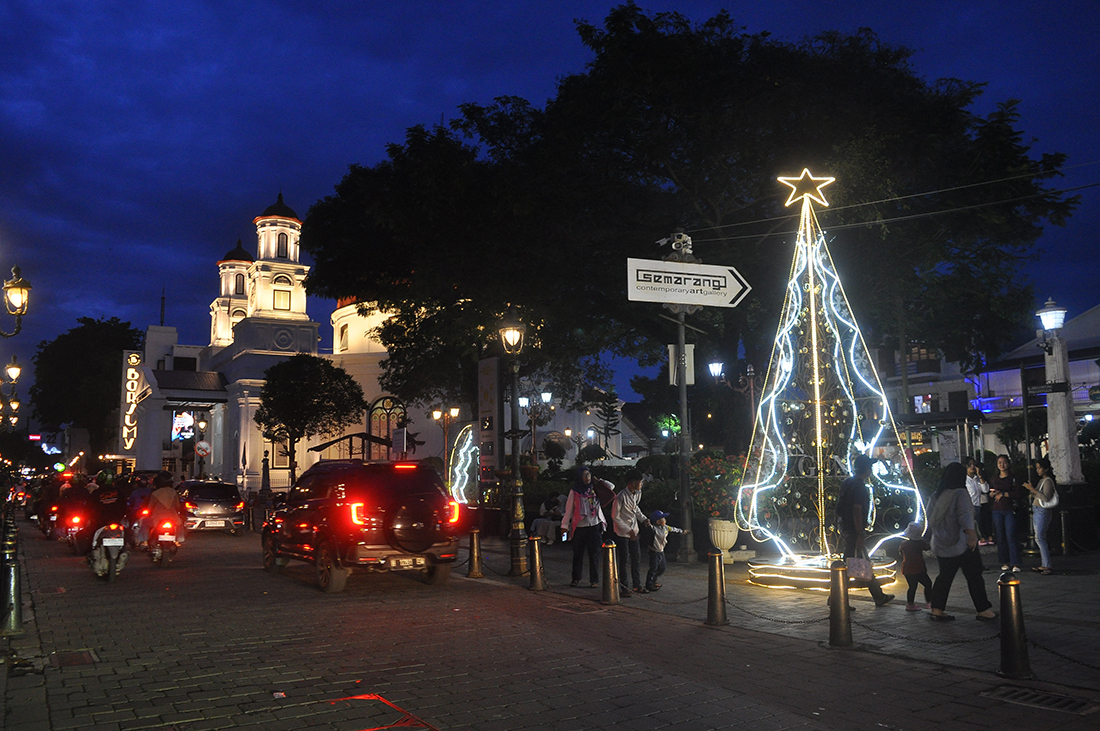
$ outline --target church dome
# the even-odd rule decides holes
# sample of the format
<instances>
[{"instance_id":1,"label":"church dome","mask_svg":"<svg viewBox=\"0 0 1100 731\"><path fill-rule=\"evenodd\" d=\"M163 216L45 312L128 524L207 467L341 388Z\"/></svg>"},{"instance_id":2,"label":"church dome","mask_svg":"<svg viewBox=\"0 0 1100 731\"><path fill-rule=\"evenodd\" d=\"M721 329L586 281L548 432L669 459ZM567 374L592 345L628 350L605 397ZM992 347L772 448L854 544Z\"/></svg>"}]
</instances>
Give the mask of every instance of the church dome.
<instances>
[{"instance_id":1,"label":"church dome","mask_svg":"<svg viewBox=\"0 0 1100 731\"><path fill-rule=\"evenodd\" d=\"M277 201L265 210L260 217L276 217L287 218L296 220L300 220L295 212L288 206L284 203L282 193L279 192Z\"/></svg>"},{"instance_id":2,"label":"church dome","mask_svg":"<svg viewBox=\"0 0 1100 731\"><path fill-rule=\"evenodd\" d=\"M252 263L254 260L253 256L248 253L244 248L240 239L239 238L235 248L226 253L222 260L223 261L240 261Z\"/></svg>"}]
</instances>

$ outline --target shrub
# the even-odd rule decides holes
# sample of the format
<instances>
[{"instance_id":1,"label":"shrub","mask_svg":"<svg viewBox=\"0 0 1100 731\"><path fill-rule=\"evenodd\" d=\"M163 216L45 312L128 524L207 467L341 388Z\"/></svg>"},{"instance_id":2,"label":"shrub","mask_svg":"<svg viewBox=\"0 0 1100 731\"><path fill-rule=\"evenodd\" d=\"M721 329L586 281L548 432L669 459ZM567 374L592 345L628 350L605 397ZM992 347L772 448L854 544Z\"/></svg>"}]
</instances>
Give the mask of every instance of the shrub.
<instances>
[{"instance_id":1,"label":"shrub","mask_svg":"<svg viewBox=\"0 0 1100 731\"><path fill-rule=\"evenodd\" d=\"M733 518L736 500L736 491L743 474L744 456L728 456L717 450L704 450L692 456L690 467L692 501L697 517L708 517Z\"/></svg>"}]
</instances>

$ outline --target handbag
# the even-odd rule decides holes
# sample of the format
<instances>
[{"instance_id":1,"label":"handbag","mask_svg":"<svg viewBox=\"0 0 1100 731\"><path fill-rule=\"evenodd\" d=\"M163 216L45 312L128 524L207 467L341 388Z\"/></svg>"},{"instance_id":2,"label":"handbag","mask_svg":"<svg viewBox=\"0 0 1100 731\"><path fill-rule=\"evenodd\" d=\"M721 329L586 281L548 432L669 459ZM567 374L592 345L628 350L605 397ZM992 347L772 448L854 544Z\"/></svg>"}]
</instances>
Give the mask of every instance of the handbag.
<instances>
[{"instance_id":1,"label":"handbag","mask_svg":"<svg viewBox=\"0 0 1100 731\"><path fill-rule=\"evenodd\" d=\"M854 581L869 582L874 578L873 568L869 559L860 557L852 557L845 560L848 570L849 578Z\"/></svg>"},{"instance_id":2,"label":"handbag","mask_svg":"<svg viewBox=\"0 0 1100 731\"><path fill-rule=\"evenodd\" d=\"M1045 500L1040 497L1038 501L1040 506L1045 509L1053 508L1059 506L1059 497L1056 488L1052 488L1052 495L1049 500Z\"/></svg>"}]
</instances>

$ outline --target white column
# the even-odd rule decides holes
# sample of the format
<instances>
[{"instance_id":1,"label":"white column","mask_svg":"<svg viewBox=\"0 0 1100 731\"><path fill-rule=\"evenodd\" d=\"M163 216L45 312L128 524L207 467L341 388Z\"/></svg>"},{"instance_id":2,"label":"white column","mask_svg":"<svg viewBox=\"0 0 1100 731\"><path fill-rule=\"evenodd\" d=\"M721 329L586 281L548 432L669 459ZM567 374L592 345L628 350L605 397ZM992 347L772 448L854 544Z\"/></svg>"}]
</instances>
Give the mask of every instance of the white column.
<instances>
[{"instance_id":1,"label":"white column","mask_svg":"<svg viewBox=\"0 0 1100 731\"><path fill-rule=\"evenodd\" d=\"M1049 456L1058 484L1081 484L1085 482L1081 467L1077 423L1073 403L1072 392L1069 388L1069 366L1067 345L1060 335L1060 331L1055 330L1048 333L1048 341L1052 351L1045 356L1045 371L1047 384L1067 383L1067 391L1047 394L1047 407L1049 443Z\"/></svg>"}]
</instances>

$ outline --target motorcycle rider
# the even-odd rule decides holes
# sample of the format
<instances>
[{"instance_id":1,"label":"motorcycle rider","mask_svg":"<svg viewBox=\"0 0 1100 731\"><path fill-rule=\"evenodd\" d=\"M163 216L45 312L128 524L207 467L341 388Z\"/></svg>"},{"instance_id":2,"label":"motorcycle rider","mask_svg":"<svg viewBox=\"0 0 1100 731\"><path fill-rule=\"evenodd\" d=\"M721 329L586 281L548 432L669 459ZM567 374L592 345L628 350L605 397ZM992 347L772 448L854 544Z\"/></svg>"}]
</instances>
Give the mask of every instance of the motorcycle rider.
<instances>
[{"instance_id":1,"label":"motorcycle rider","mask_svg":"<svg viewBox=\"0 0 1100 731\"><path fill-rule=\"evenodd\" d=\"M104 575L109 569L105 550L100 541L100 537L105 527L110 524L124 525L126 514L126 505L114 481L114 475L104 469L97 476L96 481L99 487L93 495L96 517L95 524L96 530L91 543L93 547L88 560L98 575ZM121 571L125 565L128 555L124 549L119 556L117 571Z\"/></svg>"},{"instance_id":2,"label":"motorcycle rider","mask_svg":"<svg viewBox=\"0 0 1100 731\"><path fill-rule=\"evenodd\" d=\"M178 526L176 532L176 542L182 544L185 538L181 507L178 492L173 488L171 474L166 471L161 471L153 479L153 490L146 502L146 506L149 510L149 514L141 517L139 524L139 545L144 545L148 543L152 527L161 525L164 521L171 520Z\"/></svg>"}]
</instances>

